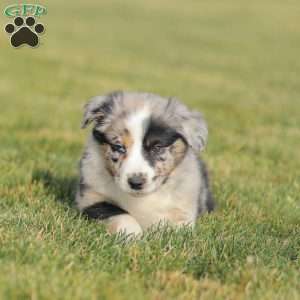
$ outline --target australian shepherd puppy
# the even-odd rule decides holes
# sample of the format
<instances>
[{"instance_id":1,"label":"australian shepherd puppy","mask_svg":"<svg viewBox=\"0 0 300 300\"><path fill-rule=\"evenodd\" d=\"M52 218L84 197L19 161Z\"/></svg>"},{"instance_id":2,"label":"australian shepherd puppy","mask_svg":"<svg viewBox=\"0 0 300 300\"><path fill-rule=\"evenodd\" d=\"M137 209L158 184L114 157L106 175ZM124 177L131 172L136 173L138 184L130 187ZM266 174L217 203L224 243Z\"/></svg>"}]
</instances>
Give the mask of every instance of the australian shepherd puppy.
<instances>
[{"instance_id":1,"label":"australian shepherd puppy","mask_svg":"<svg viewBox=\"0 0 300 300\"><path fill-rule=\"evenodd\" d=\"M164 98L157 95L145 93L114 92L105 96L97 96L91 99L86 105L82 124L83 128L93 122L93 127L80 162L80 181L76 198L76 205L81 212L89 217L102 220L106 223L108 231L112 233L123 232L127 234L139 234L152 225L162 222L177 225L193 225L199 216L205 212L213 209L213 200L210 192L208 178L204 163L199 158L199 153L206 144L208 132L206 124L200 113L190 111L185 105L173 98Z\"/></svg>"}]
</instances>

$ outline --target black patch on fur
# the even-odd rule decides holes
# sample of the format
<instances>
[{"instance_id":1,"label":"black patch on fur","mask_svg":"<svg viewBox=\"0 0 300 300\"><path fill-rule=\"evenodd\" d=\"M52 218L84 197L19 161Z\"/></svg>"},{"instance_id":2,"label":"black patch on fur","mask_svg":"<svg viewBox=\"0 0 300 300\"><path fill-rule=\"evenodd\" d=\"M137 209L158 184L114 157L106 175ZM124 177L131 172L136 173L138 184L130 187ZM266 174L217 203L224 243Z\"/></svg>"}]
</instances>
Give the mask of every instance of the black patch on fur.
<instances>
[{"instance_id":1,"label":"black patch on fur","mask_svg":"<svg viewBox=\"0 0 300 300\"><path fill-rule=\"evenodd\" d=\"M92 134L93 132L93 136L96 141L100 144L110 144L110 143L107 138L105 134L94 128Z\"/></svg>"},{"instance_id":2,"label":"black patch on fur","mask_svg":"<svg viewBox=\"0 0 300 300\"><path fill-rule=\"evenodd\" d=\"M175 130L164 123L156 119L151 119L143 141L144 154L145 158L149 161L152 166L154 166L156 161L160 160L160 157L163 152L165 148L171 145L178 139L182 139L186 143L187 143L183 136Z\"/></svg>"},{"instance_id":3,"label":"black patch on fur","mask_svg":"<svg viewBox=\"0 0 300 300\"><path fill-rule=\"evenodd\" d=\"M108 100L104 102L100 107L96 108L91 112L96 115L95 121L96 120L98 127L100 124L100 126L104 124L104 121L107 117L109 115L112 113L114 102L110 100Z\"/></svg>"},{"instance_id":4,"label":"black patch on fur","mask_svg":"<svg viewBox=\"0 0 300 300\"><path fill-rule=\"evenodd\" d=\"M215 202L211 191L209 177L208 171L206 166L204 162L200 159L199 160L199 168L201 175L201 177L204 183L204 187L206 191L206 197L205 201L206 207L208 212L212 212L214 210L215 206ZM199 215L201 212L202 211L199 211ZM201 196L201 193L200 194Z\"/></svg>"},{"instance_id":5,"label":"black patch on fur","mask_svg":"<svg viewBox=\"0 0 300 300\"><path fill-rule=\"evenodd\" d=\"M113 108L113 103L112 99L109 99L105 101L101 106L96 108L93 111L92 109L92 113L96 114L101 113L105 115L107 115L111 113Z\"/></svg>"},{"instance_id":6,"label":"black patch on fur","mask_svg":"<svg viewBox=\"0 0 300 300\"><path fill-rule=\"evenodd\" d=\"M118 207L107 202L100 202L95 204L84 209L85 210L81 213L86 216L90 219L96 219L103 220L108 218L114 216L127 213L126 211Z\"/></svg>"}]
</instances>

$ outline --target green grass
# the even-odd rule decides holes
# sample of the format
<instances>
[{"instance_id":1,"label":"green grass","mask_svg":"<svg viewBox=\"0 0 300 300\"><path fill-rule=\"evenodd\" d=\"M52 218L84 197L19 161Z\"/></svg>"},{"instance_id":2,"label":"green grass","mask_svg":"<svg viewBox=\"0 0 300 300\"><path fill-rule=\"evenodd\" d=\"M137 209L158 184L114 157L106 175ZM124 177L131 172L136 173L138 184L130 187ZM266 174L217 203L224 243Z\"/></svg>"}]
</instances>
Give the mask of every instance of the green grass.
<instances>
[{"instance_id":1,"label":"green grass","mask_svg":"<svg viewBox=\"0 0 300 300\"><path fill-rule=\"evenodd\" d=\"M0 299L6 299L271 299L300 299L300 65L299 52L300 46L299 1L260 0L248 1L160 1L156 0L138 1L50 1L41 3L48 7L48 15L42 19L47 30L38 49L12 49L4 32L0 35L0 104ZM87 132L80 131L81 107L91 95L102 94L116 89L148 91L165 95L174 95L184 100L189 106L202 111L208 120L210 131L209 144L204 155L212 174L214 191L218 204L217 211L200 219L194 231L183 230L177 233L168 228L154 230L146 234L141 240L126 243L123 237L107 236L102 225L82 219L72 207L74 185L77 174L77 165ZM2 15L2 25L8 20Z\"/></svg>"}]
</instances>

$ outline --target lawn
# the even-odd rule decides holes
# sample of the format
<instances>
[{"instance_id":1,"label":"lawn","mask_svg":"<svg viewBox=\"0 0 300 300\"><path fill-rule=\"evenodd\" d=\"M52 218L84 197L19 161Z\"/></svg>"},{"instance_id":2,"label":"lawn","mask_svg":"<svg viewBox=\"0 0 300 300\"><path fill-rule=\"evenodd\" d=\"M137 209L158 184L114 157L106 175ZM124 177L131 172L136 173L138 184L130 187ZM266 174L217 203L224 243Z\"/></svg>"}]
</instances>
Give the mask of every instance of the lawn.
<instances>
[{"instance_id":1,"label":"lawn","mask_svg":"<svg viewBox=\"0 0 300 300\"><path fill-rule=\"evenodd\" d=\"M40 19L47 29L37 49L23 48L13 49L4 30L0 35L0 171L0 299L255 299L300 299L300 32L300 2L295 0L213 1L145 0L113 1L66 1L52 0L40 3L48 7L48 15ZM145 234L142 239L128 242L121 236L108 236L101 224L87 220L80 216L72 206L77 175L77 165L87 133L80 129L82 106L89 97L116 89L147 91L167 96L177 96L190 106L203 112L208 122L210 131L208 147L203 154L211 172L213 189L218 204L215 212L200 219L194 231L157 228ZM1 16L2 27L10 20ZM12 2L4 1L3 6Z\"/></svg>"}]
</instances>

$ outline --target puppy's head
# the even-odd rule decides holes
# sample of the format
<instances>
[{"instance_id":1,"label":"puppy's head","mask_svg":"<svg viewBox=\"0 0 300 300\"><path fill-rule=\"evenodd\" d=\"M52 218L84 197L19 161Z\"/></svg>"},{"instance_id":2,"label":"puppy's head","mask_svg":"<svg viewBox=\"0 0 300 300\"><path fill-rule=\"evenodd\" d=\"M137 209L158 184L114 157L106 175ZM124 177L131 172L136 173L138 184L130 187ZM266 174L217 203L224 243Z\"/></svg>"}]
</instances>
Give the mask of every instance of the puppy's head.
<instances>
[{"instance_id":1,"label":"puppy's head","mask_svg":"<svg viewBox=\"0 0 300 300\"><path fill-rule=\"evenodd\" d=\"M91 99L86 106L82 126L86 127L89 123L94 122L93 137L97 144L99 152L103 159L107 170L122 190L132 195L141 196L153 192L166 182L172 172L183 160L189 148L198 153L205 146L207 135L206 125L201 115L190 111L176 99L167 99L151 94L117 92L104 96L98 96Z\"/></svg>"}]
</instances>

